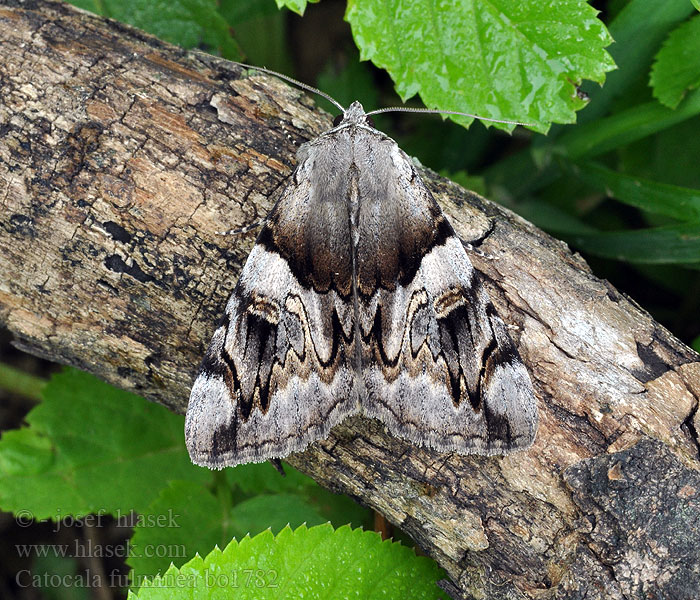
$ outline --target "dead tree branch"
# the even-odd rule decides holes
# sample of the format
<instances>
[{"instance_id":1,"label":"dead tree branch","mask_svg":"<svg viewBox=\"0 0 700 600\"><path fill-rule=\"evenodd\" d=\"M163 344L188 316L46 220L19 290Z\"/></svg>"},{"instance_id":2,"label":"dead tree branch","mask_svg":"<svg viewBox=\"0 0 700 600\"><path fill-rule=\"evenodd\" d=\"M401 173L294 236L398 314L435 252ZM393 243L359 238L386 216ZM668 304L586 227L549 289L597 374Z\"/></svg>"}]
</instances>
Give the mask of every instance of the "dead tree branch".
<instances>
[{"instance_id":1,"label":"dead tree branch","mask_svg":"<svg viewBox=\"0 0 700 600\"><path fill-rule=\"evenodd\" d=\"M223 60L174 48L135 30L48 0L0 1L0 319L24 349L85 370L183 413L195 371L254 237L221 237L216 232L258 221L270 208L274 192L293 168L295 145L328 128L329 122L308 97L270 77L250 76ZM582 259L520 218L427 171L425 177L459 233L499 259L473 258L504 321L519 326L513 335L531 372L540 403L540 430L533 449L504 458L445 456L389 437L378 423L355 417L290 462L332 489L352 495L405 530L446 569L465 598L697 598L700 587L700 484L698 449L699 358L634 303L593 275Z\"/></svg>"}]
</instances>

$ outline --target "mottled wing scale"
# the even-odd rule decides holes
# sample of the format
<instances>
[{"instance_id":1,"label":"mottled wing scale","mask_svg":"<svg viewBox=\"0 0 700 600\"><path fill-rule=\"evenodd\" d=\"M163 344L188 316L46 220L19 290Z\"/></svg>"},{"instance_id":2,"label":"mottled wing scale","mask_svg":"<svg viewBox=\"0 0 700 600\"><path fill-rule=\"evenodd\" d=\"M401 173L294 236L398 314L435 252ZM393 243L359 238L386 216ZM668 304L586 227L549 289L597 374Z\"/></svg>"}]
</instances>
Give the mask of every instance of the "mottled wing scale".
<instances>
[{"instance_id":1,"label":"mottled wing scale","mask_svg":"<svg viewBox=\"0 0 700 600\"><path fill-rule=\"evenodd\" d=\"M444 451L485 454L504 453L531 446L535 434L537 418L535 399L530 379L505 326L492 305L457 236L404 153L390 138L379 134L366 145L364 137L356 142L355 160L359 169L359 238L356 255L361 337L362 371L367 393L362 398L363 412L382 421L393 434Z\"/></svg>"},{"instance_id":2,"label":"mottled wing scale","mask_svg":"<svg viewBox=\"0 0 700 600\"><path fill-rule=\"evenodd\" d=\"M215 468L285 456L326 435L332 426L359 409L352 283L352 254L347 206L337 200L347 196L346 170L331 168L350 160L350 149L326 142L321 150L308 145L300 149L300 165L271 212L246 263L192 389L186 419L186 441L193 462ZM320 181L315 174L324 173Z\"/></svg>"},{"instance_id":3,"label":"mottled wing scale","mask_svg":"<svg viewBox=\"0 0 700 600\"><path fill-rule=\"evenodd\" d=\"M531 446L537 427L536 402L530 379L503 322L497 315L457 236L406 156L391 139L368 125L361 105L353 103L340 126L299 148L299 165L264 226L215 333L192 390L186 418L186 439L193 462L215 468L282 457L326 436L331 427L357 411L381 420L393 434L439 450L486 454L503 453Z\"/></svg>"}]
</instances>

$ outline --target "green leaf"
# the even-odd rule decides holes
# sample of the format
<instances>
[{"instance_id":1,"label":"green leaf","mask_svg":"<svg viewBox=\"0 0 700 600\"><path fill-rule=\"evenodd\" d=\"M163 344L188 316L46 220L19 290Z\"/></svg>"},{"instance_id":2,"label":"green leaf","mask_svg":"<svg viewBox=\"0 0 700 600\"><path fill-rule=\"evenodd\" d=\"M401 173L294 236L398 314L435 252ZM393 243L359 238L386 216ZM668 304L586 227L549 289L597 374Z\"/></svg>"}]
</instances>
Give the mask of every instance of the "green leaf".
<instances>
[{"instance_id":1,"label":"green leaf","mask_svg":"<svg viewBox=\"0 0 700 600\"><path fill-rule=\"evenodd\" d=\"M286 527L276 537L269 531L238 541L234 540L222 551L216 548L205 558L197 557L178 569L174 565L161 577L145 582L138 592L129 592L129 600L216 598L234 597L238 600L260 600L284 598L346 598L414 600L440 598L442 594L436 584L443 573L432 559L416 556L412 550L399 544L381 540L378 534L344 526L334 531L330 524L309 528L302 526L295 530Z\"/></svg>"},{"instance_id":2,"label":"green leaf","mask_svg":"<svg viewBox=\"0 0 700 600\"><path fill-rule=\"evenodd\" d=\"M191 464L184 445L183 418L154 403L106 384L87 374L71 369L52 378L43 391L44 401L29 412L26 418L29 427L4 433L0 441L0 507L6 510L30 512L36 520L92 513L126 513L134 509L142 512L171 478L204 482L210 479L209 472Z\"/></svg>"},{"instance_id":3,"label":"green leaf","mask_svg":"<svg viewBox=\"0 0 700 600\"><path fill-rule=\"evenodd\" d=\"M296 527L302 524L315 525L330 521L335 527L351 523L359 525L371 522L370 513L346 496L336 495L322 488L311 479L285 464L286 476L282 476L268 463L236 466L215 475L215 488L211 490L192 482L174 481L156 498L142 515L139 525L135 528L130 556L127 562L132 568L132 580L139 582L146 576L152 576L165 571L172 561L179 564L194 557L196 553L204 554L216 545L222 547L233 537L240 539L247 535L255 535L269 528L275 534L288 525Z\"/></svg>"},{"instance_id":4,"label":"green leaf","mask_svg":"<svg viewBox=\"0 0 700 600\"><path fill-rule=\"evenodd\" d=\"M613 41L604 26L596 17L596 11L583 0L566 0L545 4L512 0L462 2L458 0L448 0L438 3L431 0L419 0L409 3L395 1L349 0L346 15L363 60L370 60L390 73L404 101L418 93L426 106L446 110L466 111L486 117L515 120L536 124L536 130L545 131L552 121L567 123L575 121L575 112L585 104L576 94L576 85L586 78L603 83L606 72L614 68L613 60L604 48ZM459 122L470 123L472 119L458 118ZM501 125L510 131L514 126Z\"/></svg>"},{"instance_id":5,"label":"green leaf","mask_svg":"<svg viewBox=\"0 0 700 600\"><path fill-rule=\"evenodd\" d=\"M566 237L567 241L578 248L593 255L625 261L652 264L696 264L700 255L700 224L681 225L631 231L603 232L592 234L579 234Z\"/></svg>"},{"instance_id":6,"label":"green leaf","mask_svg":"<svg viewBox=\"0 0 700 600\"><path fill-rule=\"evenodd\" d=\"M54 461L51 441L36 429L23 428L21 429L4 432L0 440L0 485L3 487L8 484L12 477L26 477L40 474L50 469ZM4 502L4 498L13 492L0 489L0 506L6 510L11 510L10 506ZM21 506L21 502L15 502L15 509L31 510Z\"/></svg>"},{"instance_id":7,"label":"green leaf","mask_svg":"<svg viewBox=\"0 0 700 600\"><path fill-rule=\"evenodd\" d=\"M231 502L230 494L215 495L204 487L190 482L179 481L171 483L141 516L141 523L135 528L128 563L133 569L131 575L133 581L142 581L145 576L153 576L166 570L172 562L180 564L195 557L197 553L204 554L215 546L223 547L233 536L240 539L248 535L255 535L267 529L277 533L287 526L297 527L304 523L315 525L328 522L304 497L293 494L261 494L236 503ZM161 520L171 523L165 527L151 525Z\"/></svg>"},{"instance_id":8,"label":"green leaf","mask_svg":"<svg viewBox=\"0 0 700 600\"><path fill-rule=\"evenodd\" d=\"M286 476L281 475L271 463L256 463L242 464L225 470L224 474L229 485L239 489L245 494L252 495L260 493L305 493L310 488L319 486L314 480L285 463L283 467Z\"/></svg>"},{"instance_id":9,"label":"green leaf","mask_svg":"<svg viewBox=\"0 0 700 600\"><path fill-rule=\"evenodd\" d=\"M675 109L689 90L697 88L700 84L700 28L700 15L697 15L672 32L657 55L652 69L650 83L653 88L653 94L660 102L670 108Z\"/></svg>"},{"instance_id":10,"label":"green leaf","mask_svg":"<svg viewBox=\"0 0 700 600\"><path fill-rule=\"evenodd\" d=\"M279 9L285 7L290 10L301 16L303 16L306 9L308 3L315 3L320 0L275 0Z\"/></svg>"},{"instance_id":11,"label":"green leaf","mask_svg":"<svg viewBox=\"0 0 700 600\"><path fill-rule=\"evenodd\" d=\"M231 521L234 534L238 539L248 534L254 535L269 528L274 534L280 531L286 526L297 527L304 523L308 525L319 525L328 521L304 498L294 494L260 494L237 504L231 516Z\"/></svg>"},{"instance_id":12,"label":"green leaf","mask_svg":"<svg viewBox=\"0 0 700 600\"><path fill-rule=\"evenodd\" d=\"M214 545L224 546L234 534L231 520L232 504L223 502L203 486L183 481L176 481L169 484L142 514L139 524L135 527L127 563L132 569L130 576L134 582L142 581L145 576L152 576L165 571L172 562L180 564L192 558L198 553L208 552ZM164 519L166 523L157 523L157 519Z\"/></svg>"},{"instance_id":13,"label":"green leaf","mask_svg":"<svg viewBox=\"0 0 700 600\"><path fill-rule=\"evenodd\" d=\"M291 493L309 497L317 495L319 490L326 491L317 484L314 480L287 464L283 462L284 477L268 462L265 463L253 463L240 465L223 471L226 480L232 489L239 490L245 495L251 496L256 494L275 493ZM327 492L334 497L343 497L334 494ZM357 505L352 501L350 505Z\"/></svg>"},{"instance_id":14,"label":"green leaf","mask_svg":"<svg viewBox=\"0 0 700 600\"><path fill-rule=\"evenodd\" d=\"M75 4L80 7L137 27L171 43L187 48L193 48L204 44L221 52L222 56L231 59L240 59L241 55L235 41L231 36L228 24L217 10L217 0L78 0Z\"/></svg>"},{"instance_id":15,"label":"green leaf","mask_svg":"<svg viewBox=\"0 0 700 600\"><path fill-rule=\"evenodd\" d=\"M646 84L647 73L654 54L669 31L682 22L693 12L687 0L624 0L625 6L609 25L610 34L616 42L608 49L619 68L608 76L604 86L585 86L591 97L590 104L579 114L579 123L589 122L609 112L614 99L622 97L642 78ZM606 10L611 8L608 2Z\"/></svg>"},{"instance_id":16,"label":"green leaf","mask_svg":"<svg viewBox=\"0 0 700 600\"><path fill-rule=\"evenodd\" d=\"M612 197L623 203L642 209L650 213L663 215L682 220L695 221L700 221L700 190L692 189L658 182L615 172L599 164L590 162L579 164L563 164L572 173L588 184L608 193Z\"/></svg>"},{"instance_id":17,"label":"green leaf","mask_svg":"<svg viewBox=\"0 0 700 600\"><path fill-rule=\"evenodd\" d=\"M330 521L333 525L338 527L349 523L355 526L368 525L372 524L372 513L345 495L335 494L320 486L312 479L284 462L285 476L281 476L270 463L239 465L224 471L224 477L235 494L251 497L258 495L281 498L296 496L302 499L309 512L307 516L299 522L306 521L311 522L319 514L322 518L322 522ZM243 533L255 533L258 532L252 520L239 531ZM287 509L282 506L268 512L268 520L275 511L283 512ZM290 513L285 517L291 524Z\"/></svg>"},{"instance_id":18,"label":"green leaf","mask_svg":"<svg viewBox=\"0 0 700 600\"><path fill-rule=\"evenodd\" d=\"M692 117L700 113L700 90L693 90L676 109L672 110L655 102L641 104L599 120L581 125L571 129L559 137L556 144L557 151L574 159L596 156L663 130Z\"/></svg>"}]
</instances>

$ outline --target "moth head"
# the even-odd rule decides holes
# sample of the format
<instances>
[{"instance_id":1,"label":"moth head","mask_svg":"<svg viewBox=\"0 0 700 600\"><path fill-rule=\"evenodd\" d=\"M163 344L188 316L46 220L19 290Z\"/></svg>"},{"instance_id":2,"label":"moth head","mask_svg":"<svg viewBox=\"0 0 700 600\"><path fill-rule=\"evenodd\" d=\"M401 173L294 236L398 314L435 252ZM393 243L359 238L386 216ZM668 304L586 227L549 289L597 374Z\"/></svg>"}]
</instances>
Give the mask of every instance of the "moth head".
<instances>
[{"instance_id":1,"label":"moth head","mask_svg":"<svg viewBox=\"0 0 700 600\"><path fill-rule=\"evenodd\" d=\"M334 127L336 127L343 123L359 125L361 124L371 126L369 127L374 127L374 122L365 112L361 102L355 101L344 111L344 113L336 116L333 122Z\"/></svg>"}]
</instances>

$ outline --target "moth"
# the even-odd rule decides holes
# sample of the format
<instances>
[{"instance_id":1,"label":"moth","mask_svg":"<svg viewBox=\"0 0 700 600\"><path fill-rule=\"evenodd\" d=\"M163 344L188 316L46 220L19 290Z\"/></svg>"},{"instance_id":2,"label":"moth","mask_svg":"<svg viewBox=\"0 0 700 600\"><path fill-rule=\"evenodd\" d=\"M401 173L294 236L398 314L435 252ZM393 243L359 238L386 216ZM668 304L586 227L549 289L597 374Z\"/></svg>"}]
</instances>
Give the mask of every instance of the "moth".
<instances>
[{"instance_id":1,"label":"moth","mask_svg":"<svg viewBox=\"0 0 700 600\"><path fill-rule=\"evenodd\" d=\"M344 110L334 127L299 148L297 165L264 223L206 353L191 392L185 423L186 446L194 464L216 468L283 457L325 437L331 428L356 412L380 420L393 435L440 451L492 455L530 447L537 430L536 400L531 380L506 327L489 298L461 242L409 158L390 137L375 129L359 101Z\"/></svg>"}]
</instances>

